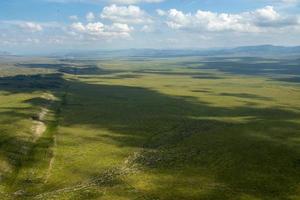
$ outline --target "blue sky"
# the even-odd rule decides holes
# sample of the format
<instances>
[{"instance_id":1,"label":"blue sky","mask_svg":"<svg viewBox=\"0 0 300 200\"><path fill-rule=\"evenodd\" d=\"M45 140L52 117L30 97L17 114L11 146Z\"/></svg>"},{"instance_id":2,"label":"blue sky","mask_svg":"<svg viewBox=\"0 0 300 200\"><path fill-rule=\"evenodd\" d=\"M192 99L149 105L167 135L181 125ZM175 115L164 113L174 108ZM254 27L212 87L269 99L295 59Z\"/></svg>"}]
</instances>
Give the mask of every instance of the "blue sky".
<instances>
[{"instance_id":1,"label":"blue sky","mask_svg":"<svg viewBox=\"0 0 300 200\"><path fill-rule=\"evenodd\" d=\"M198 48L231 47L245 45L272 44L277 45L300 45L300 0L295 0L0 0L0 51L8 51L16 53L49 52L72 50L112 49L129 48Z\"/></svg>"}]
</instances>

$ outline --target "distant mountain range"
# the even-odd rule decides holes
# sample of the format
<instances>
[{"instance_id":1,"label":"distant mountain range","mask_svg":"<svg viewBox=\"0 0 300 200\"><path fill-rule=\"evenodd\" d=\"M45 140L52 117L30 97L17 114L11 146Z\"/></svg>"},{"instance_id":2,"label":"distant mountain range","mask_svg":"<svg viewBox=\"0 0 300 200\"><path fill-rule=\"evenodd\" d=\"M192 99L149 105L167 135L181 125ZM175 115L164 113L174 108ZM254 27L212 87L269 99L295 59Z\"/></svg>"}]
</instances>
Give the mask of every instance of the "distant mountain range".
<instances>
[{"instance_id":1,"label":"distant mountain range","mask_svg":"<svg viewBox=\"0 0 300 200\"><path fill-rule=\"evenodd\" d=\"M134 59L143 58L152 58L150 57L159 58L176 57L199 56L204 56L235 57L274 57L274 56L278 57L293 56L300 57L300 46L296 46L288 47L284 46L264 45L257 46L244 46L233 48L226 48L204 49L133 49L111 50L86 50L66 51L57 53L47 54L29 55L32 56L42 56L53 57L63 59L94 59L121 58L136 58ZM8 56L10 57L15 55L5 51L0 51L0 56L4 57Z\"/></svg>"},{"instance_id":2,"label":"distant mountain range","mask_svg":"<svg viewBox=\"0 0 300 200\"><path fill-rule=\"evenodd\" d=\"M244 46L231 49L224 50L219 53L236 54L248 54L264 56L265 55L272 55L277 54L275 55L290 54L300 54L300 46L289 47L281 46L265 45L262 45L258 46Z\"/></svg>"},{"instance_id":3,"label":"distant mountain range","mask_svg":"<svg viewBox=\"0 0 300 200\"><path fill-rule=\"evenodd\" d=\"M55 57L74 58L98 58L121 57L136 57L134 58L143 57L169 57L192 56L248 56L259 57L282 56L300 56L300 46L288 47L283 46L263 45L258 46L245 46L233 48L221 49L159 49L135 49L113 50L104 50L82 51L75 51L62 54L51 54Z\"/></svg>"}]
</instances>

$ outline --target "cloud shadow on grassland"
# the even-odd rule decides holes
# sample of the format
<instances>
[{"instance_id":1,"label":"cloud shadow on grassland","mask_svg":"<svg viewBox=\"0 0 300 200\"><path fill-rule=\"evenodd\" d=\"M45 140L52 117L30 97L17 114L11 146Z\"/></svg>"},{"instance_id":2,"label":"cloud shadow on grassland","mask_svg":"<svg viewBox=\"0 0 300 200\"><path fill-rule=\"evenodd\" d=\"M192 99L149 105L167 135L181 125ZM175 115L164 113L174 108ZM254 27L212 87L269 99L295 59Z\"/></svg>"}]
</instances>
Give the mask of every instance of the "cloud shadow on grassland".
<instances>
[{"instance_id":1,"label":"cloud shadow on grassland","mask_svg":"<svg viewBox=\"0 0 300 200\"><path fill-rule=\"evenodd\" d=\"M136 147L144 148L146 156L142 156L134 161L147 168L156 169L173 169L179 168L182 172L189 167L195 167L199 172L204 169L209 173L215 175L218 182L225 184L227 192L231 194L228 198L236 198L240 195L247 194L258 197L267 197L271 199L276 197L285 198L293 194L300 180L299 163L300 153L293 145L300 145L296 141L299 137L300 124L291 122L291 120L296 120L300 117L300 113L273 107L269 108L258 108L251 106L236 107L232 108L215 107L207 103L181 97L168 96L146 88L111 85L104 85L88 84L81 82L69 82L70 88L67 103L64 109L64 126L82 125L106 129L116 134L97 135L93 137L87 137L85 142L93 142L99 138L108 139L121 146ZM249 117L249 121L237 122L229 122L222 119L227 117L238 118ZM216 189L208 196L224 195L224 191ZM158 195L162 193L164 189L151 192ZM173 199L179 199L183 198L174 194ZM160 188L164 188L173 183L168 183ZM76 107L80 101L82 105ZM243 99L248 96L242 95ZM248 98L259 98L252 96Z\"/></svg>"},{"instance_id":2,"label":"cloud shadow on grassland","mask_svg":"<svg viewBox=\"0 0 300 200\"><path fill-rule=\"evenodd\" d=\"M51 69L56 71L60 73L62 73L74 75L104 75L117 73L123 71L117 70L106 70L96 66L97 65L90 65L85 64L79 65L78 64L74 65L67 63L50 64L48 63L29 63L25 64L18 64L17 66L21 67L32 68L36 68Z\"/></svg>"},{"instance_id":3,"label":"cloud shadow on grassland","mask_svg":"<svg viewBox=\"0 0 300 200\"><path fill-rule=\"evenodd\" d=\"M183 62L182 65L184 65L190 69L212 70L217 70L221 72L238 75L275 76L273 75L279 76L288 75L292 76L296 75L300 75L299 60L288 59L272 60L261 58L242 57L237 59L239 61L233 61L228 58L207 58L201 61ZM298 82L297 78L287 80L281 79L281 81L293 81Z\"/></svg>"},{"instance_id":4,"label":"cloud shadow on grassland","mask_svg":"<svg viewBox=\"0 0 300 200\"><path fill-rule=\"evenodd\" d=\"M108 138L115 144L125 147L137 147L144 148L145 152L134 161L146 169L158 170L162 169L166 174L169 169L178 169L180 173L192 167L200 174L204 171L215 176L216 181L224 185L226 190L216 188L208 192L206 197L195 196L191 198L196 199L202 198L211 199L226 194L225 199L238 198L242 193L257 197L286 199L295 193L300 180L300 152L295 147L300 144L294 142L299 136L300 125L290 121L299 119L300 113L278 108L257 108L249 106L229 108L215 107L208 103L182 97L175 97L163 94L146 88L117 85L103 85L89 84L77 81L63 80L58 76L60 84L68 85L68 95L61 111L62 126L87 126L110 130L113 134L99 135L90 137L81 136L86 143ZM173 181L167 181L159 188L152 188L151 195L159 196L175 182L194 178L189 176L179 178L178 181L174 175ZM222 119L228 117L240 118L250 117L250 121L240 122L229 122ZM19 89L11 85L2 85L1 90L17 93ZM32 87L32 83L23 85L22 91L32 91L42 89ZM180 199L185 198L175 191L172 199ZM1 78L0 82L7 82L14 85L13 76L9 80ZM62 90L61 86L52 88L54 92ZM37 104L36 98L27 103ZM17 142L17 138L10 138ZM31 79L28 76L25 80Z\"/></svg>"}]
</instances>

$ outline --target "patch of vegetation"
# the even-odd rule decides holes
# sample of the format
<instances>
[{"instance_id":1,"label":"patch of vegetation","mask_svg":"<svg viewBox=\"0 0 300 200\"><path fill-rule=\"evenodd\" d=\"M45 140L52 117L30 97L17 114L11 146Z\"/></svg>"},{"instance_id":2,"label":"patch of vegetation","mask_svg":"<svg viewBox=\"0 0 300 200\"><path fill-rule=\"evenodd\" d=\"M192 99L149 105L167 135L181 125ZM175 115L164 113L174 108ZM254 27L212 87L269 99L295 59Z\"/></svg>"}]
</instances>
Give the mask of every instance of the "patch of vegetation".
<instances>
[{"instance_id":1,"label":"patch of vegetation","mask_svg":"<svg viewBox=\"0 0 300 200\"><path fill-rule=\"evenodd\" d=\"M61 87L61 85L63 81L61 74L39 74L35 75L19 75L7 77L0 78L0 89L3 90L14 91L18 92L18 91L23 89L26 90L49 90Z\"/></svg>"},{"instance_id":2,"label":"patch of vegetation","mask_svg":"<svg viewBox=\"0 0 300 200\"><path fill-rule=\"evenodd\" d=\"M292 66L295 60L276 60L275 71L270 64L261 64L275 61L255 58L208 58L204 63L202 58L171 58L165 59L87 61L89 65L97 66L101 64L102 70L112 72L108 74L92 70L83 71L82 61L72 61L76 66L63 74L57 74L4 77L0 79L0 124L0 165L1 181L0 194L9 199L155 199L167 200L198 199L204 200L227 199L262 199L266 200L299 199L300 173L300 122L299 85L278 81L277 78L286 78L291 68L299 76ZM34 143L31 129L33 117L43 107L50 104L50 113L47 118L47 131ZM53 94L57 99L50 102L42 96L46 92ZM60 67L54 71L62 72ZM282 70L282 77L277 71ZM286 63L291 64L285 69Z\"/></svg>"},{"instance_id":3,"label":"patch of vegetation","mask_svg":"<svg viewBox=\"0 0 300 200\"><path fill-rule=\"evenodd\" d=\"M44 63L28 63L26 64L19 64L16 66L20 66L36 69L34 68L43 69L52 69L57 71L58 72L75 75L84 75L103 74L109 74L114 72L108 70L104 70L94 65L84 65L86 64L80 65L74 65L67 63L52 64Z\"/></svg>"}]
</instances>

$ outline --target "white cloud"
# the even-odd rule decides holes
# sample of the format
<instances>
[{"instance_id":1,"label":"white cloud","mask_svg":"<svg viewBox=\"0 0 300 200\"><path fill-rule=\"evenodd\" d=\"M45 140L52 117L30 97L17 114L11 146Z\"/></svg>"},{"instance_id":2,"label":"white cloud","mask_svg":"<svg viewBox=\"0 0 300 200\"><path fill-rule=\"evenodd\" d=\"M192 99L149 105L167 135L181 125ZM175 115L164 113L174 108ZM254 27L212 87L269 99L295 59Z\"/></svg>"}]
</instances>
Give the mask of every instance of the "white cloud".
<instances>
[{"instance_id":1,"label":"white cloud","mask_svg":"<svg viewBox=\"0 0 300 200\"><path fill-rule=\"evenodd\" d=\"M134 30L134 28L127 25L128 24L117 23L113 23L111 26L107 26L107 30L111 31L109 32L125 33L129 33Z\"/></svg>"},{"instance_id":2,"label":"white cloud","mask_svg":"<svg viewBox=\"0 0 300 200\"><path fill-rule=\"evenodd\" d=\"M260 27L261 28L268 28L266 27L273 28L283 28L295 26L299 26L300 24L298 20L298 16L289 16L283 15L279 13L271 6L267 6L265 7L251 12L245 13L244 14L244 18L248 19L252 23L256 26Z\"/></svg>"},{"instance_id":3,"label":"white cloud","mask_svg":"<svg viewBox=\"0 0 300 200\"><path fill-rule=\"evenodd\" d=\"M40 43L40 40L36 38L27 38L26 37L25 42L33 44L37 44Z\"/></svg>"},{"instance_id":4,"label":"white cloud","mask_svg":"<svg viewBox=\"0 0 300 200\"><path fill-rule=\"evenodd\" d=\"M160 16L165 16L166 14L166 12L164 10L158 9L157 8L156 13Z\"/></svg>"},{"instance_id":5,"label":"white cloud","mask_svg":"<svg viewBox=\"0 0 300 200\"><path fill-rule=\"evenodd\" d=\"M154 28L149 26L150 25L144 25L141 29L142 32L149 33L154 31Z\"/></svg>"},{"instance_id":6,"label":"white cloud","mask_svg":"<svg viewBox=\"0 0 300 200\"><path fill-rule=\"evenodd\" d=\"M90 13L87 13L86 17L87 21L94 21L96 17L95 16L93 12L88 12Z\"/></svg>"},{"instance_id":7,"label":"white cloud","mask_svg":"<svg viewBox=\"0 0 300 200\"><path fill-rule=\"evenodd\" d=\"M76 22L78 23L74 23L70 26L71 30L71 34L74 34L74 32L80 34L84 34L82 35L88 36L93 39L102 39L109 38L107 39L116 38L128 38L130 37L130 33L134 30L134 28L122 23L114 23L110 25L106 25L100 22L90 23L84 24L80 22Z\"/></svg>"},{"instance_id":8,"label":"white cloud","mask_svg":"<svg viewBox=\"0 0 300 200\"><path fill-rule=\"evenodd\" d=\"M43 31L44 29L49 28L54 28L59 29L57 28L62 28L62 24L59 23L54 21L50 22L37 22L18 20L0 20L0 27L15 28L20 28L24 30L24 31L37 32Z\"/></svg>"},{"instance_id":9,"label":"white cloud","mask_svg":"<svg viewBox=\"0 0 300 200\"><path fill-rule=\"evenodd\" d=\"M81 22L76 22L78 23L73 23L71 26L72 29L76 31L81 32L85 31L86 28L85 27Z\"/></svg>"},{"instance_id":10,"label":"white cloud","mask_svg":"<svg viewBox=\"0 0 300 200\"><path fill-rule=\"evenodd\" d=\"M268 20L266 21L270 20L270 21L279 19L280 17L280 15L276 12L272 6L266 6L266 7L259 9L255 10L257 11L252 12L252 14L258 17L263 20Z\"/></svg>"},{"instance_id":11,"label":"white cloud","mask_svg":"<svg viewBox=\"0 0 300 200\"><path fill-rule=\"evenodd\" d=\"M101 18L110 20L114 22L132 24L138 24L147 23L151 23L152 21L146 12L141 9L139 8L141 7L131 5L127 6L118 6L114 4L107 7L104 7L101 14Z\"/></svg>"},{"instance_id":12,"label":"white cloud","mask_svg":"<svg viewBox=\"0 0 300 200\"><path fill-rule=\"evenodd\" d=\"M96 48L102 47L115 48L150 48L177 47L181 48L190 47L208 47L237 45L260 44L266 43L295 45L300 43L299 37L300 29L300 12L298 15L294 9L289 10L281 7L279 2L294 3L296 1L288 0L266 0L272 2L274 6L268 6L258 9L246 12L234 13L225 13L201 10L193 12L188 12L177 9L164 10L160 9L152 10L152 6L146 8L152 11L147 12L137 5L125 5L129 3L135 4L143 2L138 0L130 0L126 1L118 0L108 1L120 4L106 5L100 13L90 12L83 16L78 17L79 15L66 16L67 20L63 22L39 22L4 20L0 21L0 43L15 44L17 48L19 44L23 43L43 46L48 48L48 44L52 44L56 49L60 44L63 48L76 46L89 48L93 46ZM127 39L132 39L129 43Z\"/></svg>"},{"instance_id":13,"label":"white cloud","mask_svg":"<svg viewBox=\"0 0 300 200\"><path fill-rule=\"evenodd\" d=\"M24 30L32 32L39 32L43 30L43 29L42 25L38 24L39 23L29 22L22 22L24 23L19 23L18 26Z\"/></svg>"},{"instance_id":14,"label":"white cloud","mask_svg":"<svg viewBox=\"0 0 300 200\"><path fill-rule=\"evenodd\" d=\"M73 15L69 16L69 19L73 21L77 21L78 20L78 16L76 15Z\"/></svg>"},{"instance_id":15,"label":"white cloud","mask_svg":"<svg viewBox=\"0 0 300 200\"><path fill-rule=\"evenodd\" d=\"M271 28L285 28L293 26L298 26L300 25L297 17L293 16L294 17L283 16L278 13L272 6L266 6L266 7L250 12L245 12L238 14L218 13L207 11L198 10L195 14L189 13L184 13L175 9L172 9L166 12L166 25L172 29L180 29L196 31L211 31L215 32L222 31L250 32L261 32Z\"/></svg>"}]
</instances>

